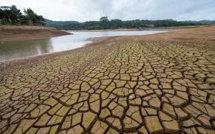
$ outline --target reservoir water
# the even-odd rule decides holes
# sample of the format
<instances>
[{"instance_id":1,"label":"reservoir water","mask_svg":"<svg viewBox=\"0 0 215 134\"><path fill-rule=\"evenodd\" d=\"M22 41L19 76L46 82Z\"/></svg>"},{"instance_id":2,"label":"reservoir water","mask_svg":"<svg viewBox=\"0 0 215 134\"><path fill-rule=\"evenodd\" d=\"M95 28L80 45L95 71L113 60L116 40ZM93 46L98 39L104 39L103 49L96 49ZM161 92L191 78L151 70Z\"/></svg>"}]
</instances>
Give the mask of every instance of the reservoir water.
<instances>
[{"instance_id":1,"label":"reservoir water","mask_svg":"<svg viewBox=\"0 0 215 134\"><path fill-rule=\"evenodd\" d=\"M167 32L165 31L99 31L97 32L87 31L78 32L68 31L74 34L73 35L69 35L44 39L31 40L13 41L0 41L0 61L8 60L18 58L33 56L40 55L47 53L59 52L60 51L70 50L82 47L91 42L92 41L90 41L86 39L98 37L119 36L143 35L146 35L160 33Z\"/></svg>"}]
</instances>

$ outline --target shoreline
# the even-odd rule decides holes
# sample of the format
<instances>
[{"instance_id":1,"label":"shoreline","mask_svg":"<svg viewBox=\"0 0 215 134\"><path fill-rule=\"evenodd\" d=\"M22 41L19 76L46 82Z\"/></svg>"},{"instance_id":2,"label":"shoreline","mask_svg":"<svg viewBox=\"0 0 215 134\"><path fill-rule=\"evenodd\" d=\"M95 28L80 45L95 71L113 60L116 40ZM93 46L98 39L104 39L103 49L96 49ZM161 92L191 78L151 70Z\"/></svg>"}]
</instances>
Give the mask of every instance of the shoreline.
<instances>
[{"instance_id":1,"label":"shoreline","mask_svg":"<svg viewBox=\"0 0 215 134\"><path fill-rule=\"evenodd\" d=\"M114 32L115 31L162 31L164 30L173 31L186 29L197 28L202 27L206 27L209 25L204 25L202 26L188 26L172 27L163 27L151 28L135 29L106 29L90 30L64 30L64 31L79 32L94 32L105 31L109 32L110 31Z\"/></svg>"},{"instance_id":2,"label":"shoreline","mask_svg":"<svg viewBox=\"0 0 215 134\"><path fill-rule=\"evenodd\" d=\"M82 47L70 50L68 50L57 52L47 53L40 55L31 56L27 57L17 58L9 60L0 61L0 70L2 66L2 64L8 65L9 64L20 63L28 61L29 62L33 62L30 60L37 60L40 58L45 58L58 56L67 54L73 52L79 51L81 49L86 49L87 47L91 47L95 45L102 45L102 42L105 46L106 45L113 42L113 39L115 43L124 39L126 40L129 39L134 38L138 40L145 41L155 41L172 40L170 41L177 40L186 40L189 38L190 41L193 35L189 36L190 30L191 32L196 31L198 31L205 28L207 29L209 27L196 27L198 28L188 29L180 29L167 32L163 33L159 33L147 35L143 35L125 36L119 36L105 37L101 37L89 38L89 40L93 42L86 44ZM185 33L188 33L188 36L185 36L182 38L177 37L177 36ZM207 37L210 38L214 38L209 40L215 40L215 38L214 37ZM209 26L212 27L215 29L215 26ZM199 38L194 38L197 39Z\"/></svg>"},{"instance_id":3,"label":"shoreline","mask_svg":"<svg viewBox=\"0 0 215 134\"><path fill-rule=\"evenodd\" d=\"M159 29L155 29L151 28L153 29L110 29L96 30L67 30L65 31L76 32L111 32L126 31L130 32L135 31L162 31L167 30L171 31L175 30L173 31L178 30L180 29L163 29L157 28Z\"/></svg>"},{"instance_id":4,"label":"shoreline","mask_svg":"<svg viewBox=\"0 0 215 134\"><path fill-rule=\"evenodd\" d=\"M75 50L87 47L88 46L94 45L94 44L102 42L107 40L108 41L110 39L122 37L127 37L125 36L119 35L121 36L113 36L97 37L89 38L85 41L91 41L91 42L86 44L81 47L69 50L66 50L57 52L45 53L40 55L36 55L25 57L15 58L7 60L4 60L0 61L0 64L3 64L8 62L12 63L10 62L15 62L23 60L33 59L34 58L52 55L56 55L65 53ZM126 36L129 37L148 36L148 35L129 35L131 36ZM39 40L37 39L39 38L37 38L33 39L32 38L30 39L23 39L25 40ZM155 33L153 34L148 34L150 35L163 34L163 33ZM24 40L22 39L18 40L15 41L19 41ZM40 38L39 39L44 39L46 38ZM67 35L63 35L61 36L65 36ZM167 32L163 32L165 33ZM13 41L12 39L11 41Z\"/></svg>"},{"instance_id":5,"label":"shoreline","mask_svg":"<svg viewBox=\"0 0 215 134\"><path fill-rule=\"evenodd\" d=\"M41 55L37 55L25 57L17 58L6 60L0 61L0 67L1 65L2 64L6 64L14 62L17 62L25 60L33 59L38 58L47 57L52 55L55 56L63 54L68 53L71 51L75 51L75 50L84 48L95 44L98 43L105 41L111 38L115 38L113 37L97 37L93 38L89 38L89 41L93 41L91 42L86 44L82 47L76 48L74 49L61 51L57 52L45 53ZM114 36L117 37L124 37L122 36Z\"/></svg>"},{"instance_id":6,"label":"shoreline","mask_svg":"<svg viewBox=\"0 0 215 134\"><path fill-rule=\"evenodd\" d=\"M71 50L67 50L58 52L47 53L40 55L31 56L27 57L17 58L9 60L0 61L0 70L2 70L2 73L1 71L0 76L6 72L15 71L21 67L31 67L33 63L34 64L37 64L39 62L43 62L45 60L49 60L59 56L61 56L77 52L83 50L81 49L85 49L85 51L88 47L92 47L96 45L100 45L100 43L104 43L110 40L115 40L113 39L118 37L105 37L107 38L100 37L96 37L100 39L95 40L90 43L85 44L83 47L77 48Z\"/></svg>"}]
</instances>

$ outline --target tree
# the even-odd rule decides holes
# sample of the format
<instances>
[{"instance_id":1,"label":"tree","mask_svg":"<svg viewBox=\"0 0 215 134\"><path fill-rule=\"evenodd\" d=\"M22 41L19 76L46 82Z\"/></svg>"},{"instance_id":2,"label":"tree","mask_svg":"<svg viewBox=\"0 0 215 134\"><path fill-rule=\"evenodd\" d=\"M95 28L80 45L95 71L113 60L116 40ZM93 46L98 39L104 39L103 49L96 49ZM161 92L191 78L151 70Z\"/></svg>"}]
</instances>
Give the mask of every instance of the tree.
<instances>
[{"instance_id":1,"label":"tree","mask_svg":"<svg viewBox=\"0 0 215 134\"><path fill-rule=\"evenodd\" d=\"M15 5L14 5L10 7L4 6L0 7L0 24L7 25L45 25L45 19L41 16L37 15L33 10L29 8L24 10L24 14L21 13L19 9L17 9ZM8 8L5 8L6 7Z\"/></svg>"},{"instance_id":2,"label":"tree","mask_svg":"<svg viewBox=\"0 0 215 134\"><path fill-rule=\"evenodd\" d=\"M29 9L25 9L24 11L25 17L26 15L28 25L33 25L35 20L36 20L36 15L32 9L28 8Z\"/></svg>"},{"instance_id":3,"label":"tree","mask_svg":"<svg viewBox=\"0 0 215 134\"><path fill-rule=\"evenodd\" d=\"M102 22L106 21L105 22L109 21L108 18L109 17L101 17L100 20Z\"/></svg>"},{"instance_id":4,"label":"tree","mask_svg":"<svg viewBox=\"0 0 215 134\"><path fill-rule=\"evenodd\" d=\"M45 18L44 20L43 16L38 16L32 9L28 8L29 9L24 10L25 15L27 19L29 25L45 25Z\"/></svg>"},{"instance_id":5,"label":"tree","mask_svg":"<svg viewBox=\"0 0 215 134\"><path fill-rule=\"evenodd\" d=\"M12 5L12 6L10 11L11 15L10 17L12 24L17 24L21 21L19 20L21 15L21 14L20 10L17 9L15 5Z\"/></svg>"}]
</instances>

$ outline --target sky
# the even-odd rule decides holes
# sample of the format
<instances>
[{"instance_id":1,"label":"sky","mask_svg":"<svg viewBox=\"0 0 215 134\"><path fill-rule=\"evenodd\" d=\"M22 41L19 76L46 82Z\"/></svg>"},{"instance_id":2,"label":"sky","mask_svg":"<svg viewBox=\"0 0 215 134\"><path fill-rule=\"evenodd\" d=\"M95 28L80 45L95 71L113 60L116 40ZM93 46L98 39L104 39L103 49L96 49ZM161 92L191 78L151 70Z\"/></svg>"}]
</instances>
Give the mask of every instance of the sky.
<instances>
[{"instance_id":1,"label":"sky","mask_svg":"<svg viewBox=\"0 0 215 134\"><path fill-rule=\"evenodd\" d=\"M0 6L7 6L16 5L19 9L30 8L34 10L37 14L41 15L45 18L49 19L54 20L64 21L73 20L81 22L95 20L99 20L100 17L104 16L108 16L109 19L120 19L125 20L140 19L148 19L152 20L163 19L186 20L215 20L215 0L0 0Z\"/></svg>"}]
</instances>

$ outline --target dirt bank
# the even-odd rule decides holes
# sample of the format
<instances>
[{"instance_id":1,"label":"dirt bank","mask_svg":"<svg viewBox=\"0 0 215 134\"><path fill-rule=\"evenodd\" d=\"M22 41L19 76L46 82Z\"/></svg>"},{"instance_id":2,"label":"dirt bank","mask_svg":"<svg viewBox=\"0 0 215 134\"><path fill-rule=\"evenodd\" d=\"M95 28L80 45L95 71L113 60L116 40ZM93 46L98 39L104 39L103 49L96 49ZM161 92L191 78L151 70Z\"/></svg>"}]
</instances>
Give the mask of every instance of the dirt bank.
<instances>
[{"instance_id":1,"label":"dirt bank","mask_svg":"<svg viewBox=\"0 0 215 134\"><path fill-rule=\"evenodd\" d=\"M71 33L69 33L64 31L56 30L55 28L51 28L39 26L0 26L0 41L8 41L21 40L38 39L53 37L58 36L67 35Z\"/></svg>"}]
</instances>

